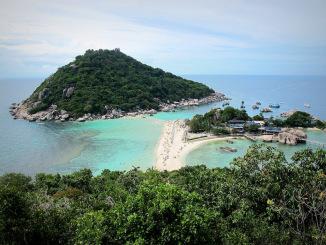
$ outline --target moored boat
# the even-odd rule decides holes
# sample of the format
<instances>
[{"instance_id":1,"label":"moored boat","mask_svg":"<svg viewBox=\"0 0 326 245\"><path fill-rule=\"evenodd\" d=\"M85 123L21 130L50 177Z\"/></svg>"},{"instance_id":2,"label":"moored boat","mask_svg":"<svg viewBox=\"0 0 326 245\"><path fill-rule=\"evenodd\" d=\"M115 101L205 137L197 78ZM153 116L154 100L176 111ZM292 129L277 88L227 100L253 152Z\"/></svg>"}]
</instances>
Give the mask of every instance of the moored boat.
<instances>
[{"instance_id":1,"label":"moored boat","mask_svg":"<svg viewBox=\"0 0 326 245\"><path fill-rule=\"evenodd\" d=\"M280 108L280 105L278 104L270 104L269 107L272 108Z\"/></svg>"},{"instance_id":2,"label":"moored boat","mask_svg":"<svg viewBox=\"0 0 326 245\"><path fill-rule=\"evenodd\" d=\"M261 111L261 112L266 113L272 112L272 110L270 108L266 107L267 108L263 108Z\"/></svg>"}]
</instances>

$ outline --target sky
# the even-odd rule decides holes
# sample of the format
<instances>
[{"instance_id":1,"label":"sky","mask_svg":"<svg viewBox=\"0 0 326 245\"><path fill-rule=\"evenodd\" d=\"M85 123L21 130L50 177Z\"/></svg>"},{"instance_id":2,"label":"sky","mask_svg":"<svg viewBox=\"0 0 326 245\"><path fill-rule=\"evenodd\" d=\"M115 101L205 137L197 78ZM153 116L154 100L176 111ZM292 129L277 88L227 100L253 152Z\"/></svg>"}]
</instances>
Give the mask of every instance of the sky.
<instances>
[{"instance_id":1,"label":"sky","mask_svg":"<svg viewBox=\"0 0 326 245\"><path fill-rule=\"evenodd\" d=\"M116 48L146 64L178 74L215 74L322 75L326 75L326 0L176 0L91 0L0 0L0 77L45 77L55 72L57 68L73 60L77 55L82 54L88 49L112 49Z\"/></svg>"}]
</instances>

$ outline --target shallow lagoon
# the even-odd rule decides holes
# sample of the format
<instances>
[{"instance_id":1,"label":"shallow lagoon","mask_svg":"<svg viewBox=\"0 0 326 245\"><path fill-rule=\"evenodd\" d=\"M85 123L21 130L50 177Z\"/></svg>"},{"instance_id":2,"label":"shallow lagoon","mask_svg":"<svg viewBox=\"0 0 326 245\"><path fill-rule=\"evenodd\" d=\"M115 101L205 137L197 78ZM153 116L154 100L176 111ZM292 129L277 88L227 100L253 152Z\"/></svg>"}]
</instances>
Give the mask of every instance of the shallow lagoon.
<instances>
[{"instance_id":1,"label":"shallow lagoon","mask_svg":"<svg viewBox=\"0 0 326 245\"><path fill-rule=\"evenodd\" d=\"M225 141L221 141L211 142L203 145L188 154L185 161L186 161L187 165L194 166L192 165L204 164L211 168L216 167L224 167L229 166L233 159L240 156L244 155L249 146L250 146L256 143L245 139L235 139L233 144L230 144ZM272 146L284 152L286 158L289 160L295 152L303 149L308 148L317 149L319 146L309 143L305 144L301 144L294 146L285 145L278 143L263 143ZM326 133L321 131L313 131L309 130L307 133L309 139L325 143L326 148ZM225 152L218 149L222 146L229 146L238 150L234 153Z\"/></svg>"},{"instance_id":2,"label":"shallow lagoon","mask_svg":"<svg viewBox=\"0 0 326 245\"><path fill-rule=\"evenodd\" d=\"M102 120L83 123L46 123L40 124L17 120L13 120L8 113L10 103L20 101L28 96L41 81L41 79L21 79L17 80L0 80L0 174L7 172L21 172L32 175L38 172L68 173L84 167L92 169L96 174L107 168L113 170L128 170L135 166L146 169L152 166L155 158L154 152L162 129L162 121L189 118L196 114L201 114L221 105L220 103L188 108L177 112L159 113L150 118L130 119ZM257 113L251 110L251 104L258 100L266 107L270 103L283 102L280 109L275 114L290 109L296 108L306 110L326 119L326 101L323 94L326 89L326 77L292 77L258 76L198 76L186 76L194 80L205 82L215 89L224 92L228 96L232 97L231 105L238 106L243 99L250 114ZM188 159L189 165L205 162L209 167L226 166L235 155L224 155L215 151L218 146L209 144L202 147L189 154ZM281 146L289 155L304 146L291 147ZM237 154L243 153L250 142L240 141L236 143L242 149ZM325 140L325 133L317 132L312 132L310 137L321 137ZM307 109L302 106L305 102L310 103L312 107Z\"/></svg>"}]
</instances>

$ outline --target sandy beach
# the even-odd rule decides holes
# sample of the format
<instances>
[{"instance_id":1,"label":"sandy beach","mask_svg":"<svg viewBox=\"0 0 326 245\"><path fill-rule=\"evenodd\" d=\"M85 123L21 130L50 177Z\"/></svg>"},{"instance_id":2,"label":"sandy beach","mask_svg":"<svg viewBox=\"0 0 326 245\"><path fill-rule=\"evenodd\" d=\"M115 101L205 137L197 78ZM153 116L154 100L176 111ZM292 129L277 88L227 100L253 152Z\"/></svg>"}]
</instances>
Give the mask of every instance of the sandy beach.
<instances>
[{"instance_id":1,"label":"sandy beach","mask_svg":"<svg viewBox=\"0 0 326 245\"><path fill-rule=\"evenodd\" d=\"M224 137L210 136L203 138L187 141L187 132L188 128L183 120L177 120L175 121L169 121L165 122L161 136L156 149L156 158L155 169L162 171L166 170L170 171L179 169L185 165L185 159L188 154L195 149L202 145L213 141L217 141L231 139L235 137Z\"/></svg>"}]
</instances>

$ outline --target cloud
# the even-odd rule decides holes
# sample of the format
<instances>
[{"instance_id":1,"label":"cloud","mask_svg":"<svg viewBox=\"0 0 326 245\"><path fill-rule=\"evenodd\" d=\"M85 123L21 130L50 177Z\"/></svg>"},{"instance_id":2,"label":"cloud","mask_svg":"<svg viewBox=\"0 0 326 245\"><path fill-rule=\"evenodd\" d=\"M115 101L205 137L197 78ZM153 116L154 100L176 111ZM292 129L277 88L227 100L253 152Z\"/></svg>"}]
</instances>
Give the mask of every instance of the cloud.
<instances>
[{"instance_id":1,"label":"cloud","mask_svg":"<svg viewBox=\"0 0 326 245\"><path fill-rule=\"evenodd\" d=\"M0 19L0 67L0 71L8 74L15 73L7 64L20 66L21 75L33 73L38 74L51 73L59 66L88 49L112 48L119 47L126 53L154 66L158 66L177 73L259 73L258 68L264 62L268 74L267 68L276 56L280 64L287 59L287 66L292 72L297 64L296 59L306 59L317 65L315 69L310 66L309 73L321 73L320 67L326 62L312 52L318 48L325 54L326 28L326 18L323 12L326 4L323 0L276 0L266 1L224 0L188 1L184 0L174 1L170 0L160 1L130 0L111 1L61 0L54 1L28 0L21 1L15 0L1 0ZM240 65L239 60L243 62L250 61L252 66Z\"/></svg>"}]
</instances>

